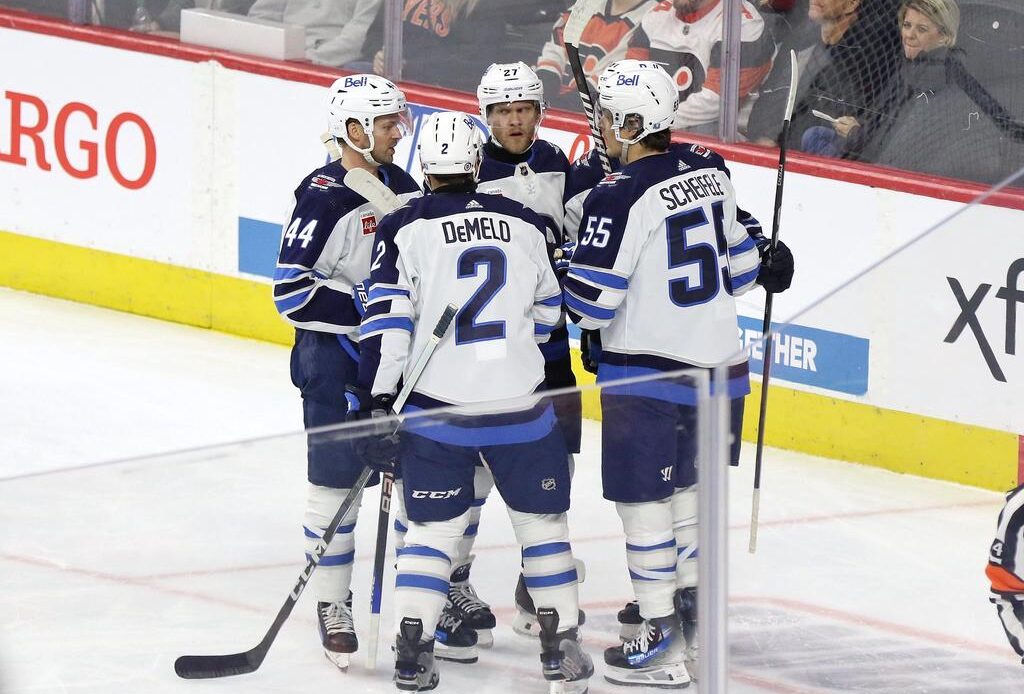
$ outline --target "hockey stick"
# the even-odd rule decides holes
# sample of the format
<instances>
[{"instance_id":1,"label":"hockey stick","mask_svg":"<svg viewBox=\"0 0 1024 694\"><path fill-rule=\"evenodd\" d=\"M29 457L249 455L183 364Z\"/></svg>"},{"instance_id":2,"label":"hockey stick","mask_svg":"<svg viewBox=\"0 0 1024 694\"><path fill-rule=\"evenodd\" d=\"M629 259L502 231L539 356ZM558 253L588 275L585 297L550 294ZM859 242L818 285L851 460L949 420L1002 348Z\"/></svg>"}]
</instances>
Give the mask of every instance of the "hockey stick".
<instances>
[{"instance_id":1,"label":"hockey stick","mask_svg":"<svg viewBox=\"0 0 1024 694\"><path fill-rule=\"evenodd\" d=\"M372 670L376 668L379 636L384 565L387 548L391 501L394 479L394 472L386 472L382 478L381 484L375 550L372 579L369 633L366 660L368 669ZM359 194L384 214L400 207L402 203L395 193L367 169L352 169L347 172L344 178L344 185Z\"/></svg>"},{"instance_id":2,"label":"hockey stick","mask_svg":"<svg viewBox=\"0 0 1024 694\"><path fill-rule=\"evenodd\" d=\"M577 0L572 9L563 31L563 41L569 63L571 67L576 85L598 154L602 168L606 175L612 173L604 141L600 132L600 127L585 73L582 66L579 51L579 41L585 27L593 15L599 12L605 5L604 0Z\"/></svg>"},{"instance_id":3,"label":"hockey stick","mask_svg":"<svg viewBox=\"0 0 1024 694\"><path fill-rule=\"evenodd\" d=\"M772 337L770 333L773 296L772 292L766 292L765 311L762 328L763 348L763 360L755 467L752 502L752 509L748 552L756 553L759 512L761 474L762 466L768 389L772 356ZM785 171L787 144L798 85L798 66L795 51L790 50L791 72L790 85L781 137L774 206L772 233L770 247L772 252L776 248L779 231Z\"/></svg>"},{"instance_id":4,"label":"hockey stick","mask_svg":"<svg viewBox=\"0 0 1024 694\"><path fill-rule=\"evenodd\" d=\"M223 655L187 655L179 657L174 664L176 674L183 679L199 679L216 678L251 673L259 668L282 626L289 616L341 523L354 504L356 499L369 480L373 469L366 465L327 528L287 598L267 632L258 645L246 652ZM446 333L458 309L454 304L449 304L438 321L429 340L421 349L414 363L414 368L394 401L393 412L400 412L437 345Z\"/></svg>"},{"instance_id":5,"label":"hockey stick","mask_svg":"<svg viewBox=\"0 0 1024 694\"><path fill-rule=\"evenodd\" d=\"M346 186L360 195L384 214L388 213L404 205L400 198L373 173L367 169L355 168L347 171L343 181Z\"/></svg>"},{"instance_id":6,"label":"hockey stick","mask_svg":"<svg viewBox=\"0 0 1024 694\"><path fill-rule=\"evenodd\" d=\"M333 162L338 160L343 156L335 138L328 131L321 134L321 140L329 155L332 163Z\"/></svg>"}]
</instances>

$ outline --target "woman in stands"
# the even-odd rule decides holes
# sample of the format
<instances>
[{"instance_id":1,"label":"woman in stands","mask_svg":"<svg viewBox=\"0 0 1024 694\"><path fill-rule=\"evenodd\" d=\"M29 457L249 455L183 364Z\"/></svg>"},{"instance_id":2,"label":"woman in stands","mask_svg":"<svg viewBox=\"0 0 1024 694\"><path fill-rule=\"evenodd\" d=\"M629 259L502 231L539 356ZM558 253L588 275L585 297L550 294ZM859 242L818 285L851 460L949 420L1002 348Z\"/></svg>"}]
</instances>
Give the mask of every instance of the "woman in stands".
<instances>
[{"instance_id":1,"label":"woman in stands","mask_svg":"<svg viewBox=\"0 0 1024 694\"><path fill-rule=\"evenodd\" d=\"M898 14L903 50L903 59L899 70L877 103L877 111L861 119L851 116L840 117L833 124L815 129L804 136L804 150L934 174L992 183L1024 164L1024 129L1002 105L965 67L962 51L955 47L961 14L954 0L904 0Z\"/></svg>"}]
</instances>

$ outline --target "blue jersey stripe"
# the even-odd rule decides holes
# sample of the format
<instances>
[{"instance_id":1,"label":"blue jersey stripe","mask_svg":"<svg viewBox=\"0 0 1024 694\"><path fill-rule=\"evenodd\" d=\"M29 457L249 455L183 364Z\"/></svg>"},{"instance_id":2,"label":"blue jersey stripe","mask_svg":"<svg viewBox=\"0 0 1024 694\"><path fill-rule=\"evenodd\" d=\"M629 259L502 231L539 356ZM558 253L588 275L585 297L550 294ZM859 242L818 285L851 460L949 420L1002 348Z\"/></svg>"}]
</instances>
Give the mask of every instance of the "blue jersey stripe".
<instances>
[{"instance_id":1,"label":"blue jersey stripe","mask_svg":"<svg viewBox=\"0 0 1024 694\"><path fill-rule=\"evenodd\" d=\"M427 417L407 420L405 426L407 432L436 442L470 447L492 445L504 445L530 442L539 440L550 434L555 424L555 419L552 406L548 404L541 414L534 420L520 423L490 426L466 427L432 421ZM406 411L410 413L422 410L414 405L407 405Z\"/></svg>"},{"instance_id":2,"label":"blue jersey stripe","mask_svg":"<svg viewBox=\"0 0 1024 694\"><path fill-rule=\"evenodd\" d=\"M629 285L628 280L619 276L609 273L596 270L572 266L569 271L568 275L581 277L589 281L612 289L621 290L627 290Z\"/></svg>"},{"instance_id":3,"label":"blue jersey stripe","mask_svg":"<svg viewBox=\"0 0 1024 694\"><path fill-rule=\"evenodd\" d=\"M312 293L312 288L298 293L290 297L283 299L275 300L275 305L279 313L285 313L305 303Z\"/></svg>"},{"instance_id":4,"label":"blue jersey stripe","mask_svg":"<svg viewBox=\"0 0 1024 694\"><path fill-rule=\"evenodd\" d=\"M754 239L748 236L740 243L734 246L730 246L729 251L729 256L736 256L748 251L756 247Z\"/></svg>"},{"instance_id":5,"label":"blue jersey stripe","mask_svg":"<svg viewBox=\"0 0 1024 694\"><path fill-rule=\"evenodd\" d=\"M361 329L361 334L365 336L373 332L378 331L392 329L400 329L412 332L414 327L412 320L406 317L400 318L380 318L371 320L362 324Z\"/></svg>"},{"instance_id":6,"label":"blue jersey stripe","mask_svg":"<svg viewBox=\"0 0 1024 694\"><path fill-rule=\"evenodd\" d=\"M611 320L615 315L615 310L599 307L578 298L572 294L567 290L564 295L566 305L579 313L598 320Z\"/></svg>"},{"instance_id":7,"label":"blue jersey stripe","mask_svg":"<svg viewBox=\"0 0 1024 694\"><path fill-rule=\"evenodd\" d=\"M759 268L757 266L752 270L732 278L734 290L736 288L742 287L755 281L759 272Z\"/></svg>"}]
</instances>

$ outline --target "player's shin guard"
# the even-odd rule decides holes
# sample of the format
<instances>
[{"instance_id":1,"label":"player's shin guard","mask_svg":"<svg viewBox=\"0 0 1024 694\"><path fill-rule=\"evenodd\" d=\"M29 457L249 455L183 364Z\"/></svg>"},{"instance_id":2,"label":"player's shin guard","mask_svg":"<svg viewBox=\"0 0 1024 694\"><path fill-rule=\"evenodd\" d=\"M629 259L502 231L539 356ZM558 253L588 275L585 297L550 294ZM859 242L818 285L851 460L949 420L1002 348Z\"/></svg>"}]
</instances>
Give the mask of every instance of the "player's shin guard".
<instances>
[{"instance_id":1,"label":"player's shin guard","mask_svg":"<svg viewBox=\"0 0 1024 694\"><path fill-rule=\"evenodd\" d=\"M535 610L545 607L554 608L562 617L562 629L569 629L578 626L578 584L580 577L568 540L567 518L565 514L527 514L508 509L515 533L522 547L523 582ZM516 622L526 619L534 619L532 615L519 614ZM521 632L523 626L514 624L514 628Z\"/></svg>"},{"instance_id":2,"label":"player's shin guard","mask_svg":"<svg viewBox=\"0 0 1024 694\"><path fill-rule=\"evenodd\" d=\"M406 544L398 553L395 599L395 610L399 630L403 619L419 619L423 624L436 625L434 634L437 639L434 650L436 657L474 663L477 657L475 633L465 634L466 629L460 629L461 621L446 614L444 621L440 619L447 603L451 568L450 556L454 552L468 520L468 512L450 520L426 523L411 522L405 538Z\"/></svg>"},{"instance_id":3,"label":"player's shin guard","mask_svg":"<svg viewBox=\"0 0 1024 694\"><path fill-rule=\"evenodd\" d=\"M319 571L312 576L313 591L317 600L317 624L325 654L338 668L347 669L351 654L357 650L358 644L352 619L350 587L354 554L354 531L359 502L357 501L336 532L319 563ZM326 487L310 484L304 523L305 548L307 560L321 543L324 529L328 526L350 490Z\"/></svg>"},{"instance_id":4,"label":"player's shin guard","mask_svg":"<svg viewBox=\"0 0 1024 694\"><path fill-rule=\"evenodd\" d=\"M492 630L497 623L489 605L478 596L470 581L470 574L473 558L471 551L477 535L482 508L493 486L493 477L486 466L479 466L475 469L474 480L474 501L469 513L469 522L452 559L453 571L450 580L449 599L458 616L462 619L465 626L476 631L479 647L490 647L493 643Z\"/></svg>"},{"instance_id":5,"label":"player's shin guard","mask_svg":"<svg viewBox=\"0 0 1024 694\"><path fill-rule=\"evenodd\" d=\"M671 504L669 498L661 501L630 504L616 502L616 509L622 520L626 541L627 564L641 616L648 620L674 614L673 597L676 586L676 548L672 528Z\"/></svg>"},{"instance_id":6,"label":"player's shin guard","mask_svg":"<svg viewBox=\"0 0 1024 694\"><path fill-rule=\"evenodd\" d=\"M698 524L697 489L695 485L681 489L676 489L672 497L672 524L676 545L676 583L679 588L696 587L698 572Z\"/></svg>"}]
</instances>

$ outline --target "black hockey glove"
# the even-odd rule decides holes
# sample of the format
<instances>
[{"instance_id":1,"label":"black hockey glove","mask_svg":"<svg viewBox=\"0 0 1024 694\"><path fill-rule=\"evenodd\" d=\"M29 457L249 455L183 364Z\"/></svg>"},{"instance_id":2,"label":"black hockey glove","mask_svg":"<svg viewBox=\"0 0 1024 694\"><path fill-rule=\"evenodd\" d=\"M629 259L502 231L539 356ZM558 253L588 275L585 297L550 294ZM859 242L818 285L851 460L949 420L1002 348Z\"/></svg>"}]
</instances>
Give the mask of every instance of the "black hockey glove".
<instances>
[{"instance_id":1,"label":"black hockey glove","mask_svg":"<svg viewBox=\"0 0 1024 694\"><path fill-rule=\"evenodd\" d=\"M757 243L761 261L757 282L764 287L767 292L779 293L784 291L790 287L794 271L794 259L791 251L781 240L777 241L775 249L771 248L770 241L763 237Z\"/></svg>"},{"instance_id":2,"label":"black hockey glove","mask_svg":"<svg viewBox=\"0 0 1024 694\"><path fill-rule=\"evenodd\" d=\"M355 452L363 462L381 473L393 472L399 450L399 441L394 420L387 420L392 414L394 395L386 394L371 397L369 391L351 385L346 387L346 398L348 405L347 422L368 420L353 442Z\"/></svg>"},{"instance_id":3,"label":"black hockey glove","mask_svg":"<svg viewBox=\"0 0 1024 694\"><path fill-rule=\"evenodd\" d=\"M580 340L582 363L585 370L591 373L597 373L602 351L602 346L600 332L595 330L582 330Z\"/></svg>"}]
</instances>

